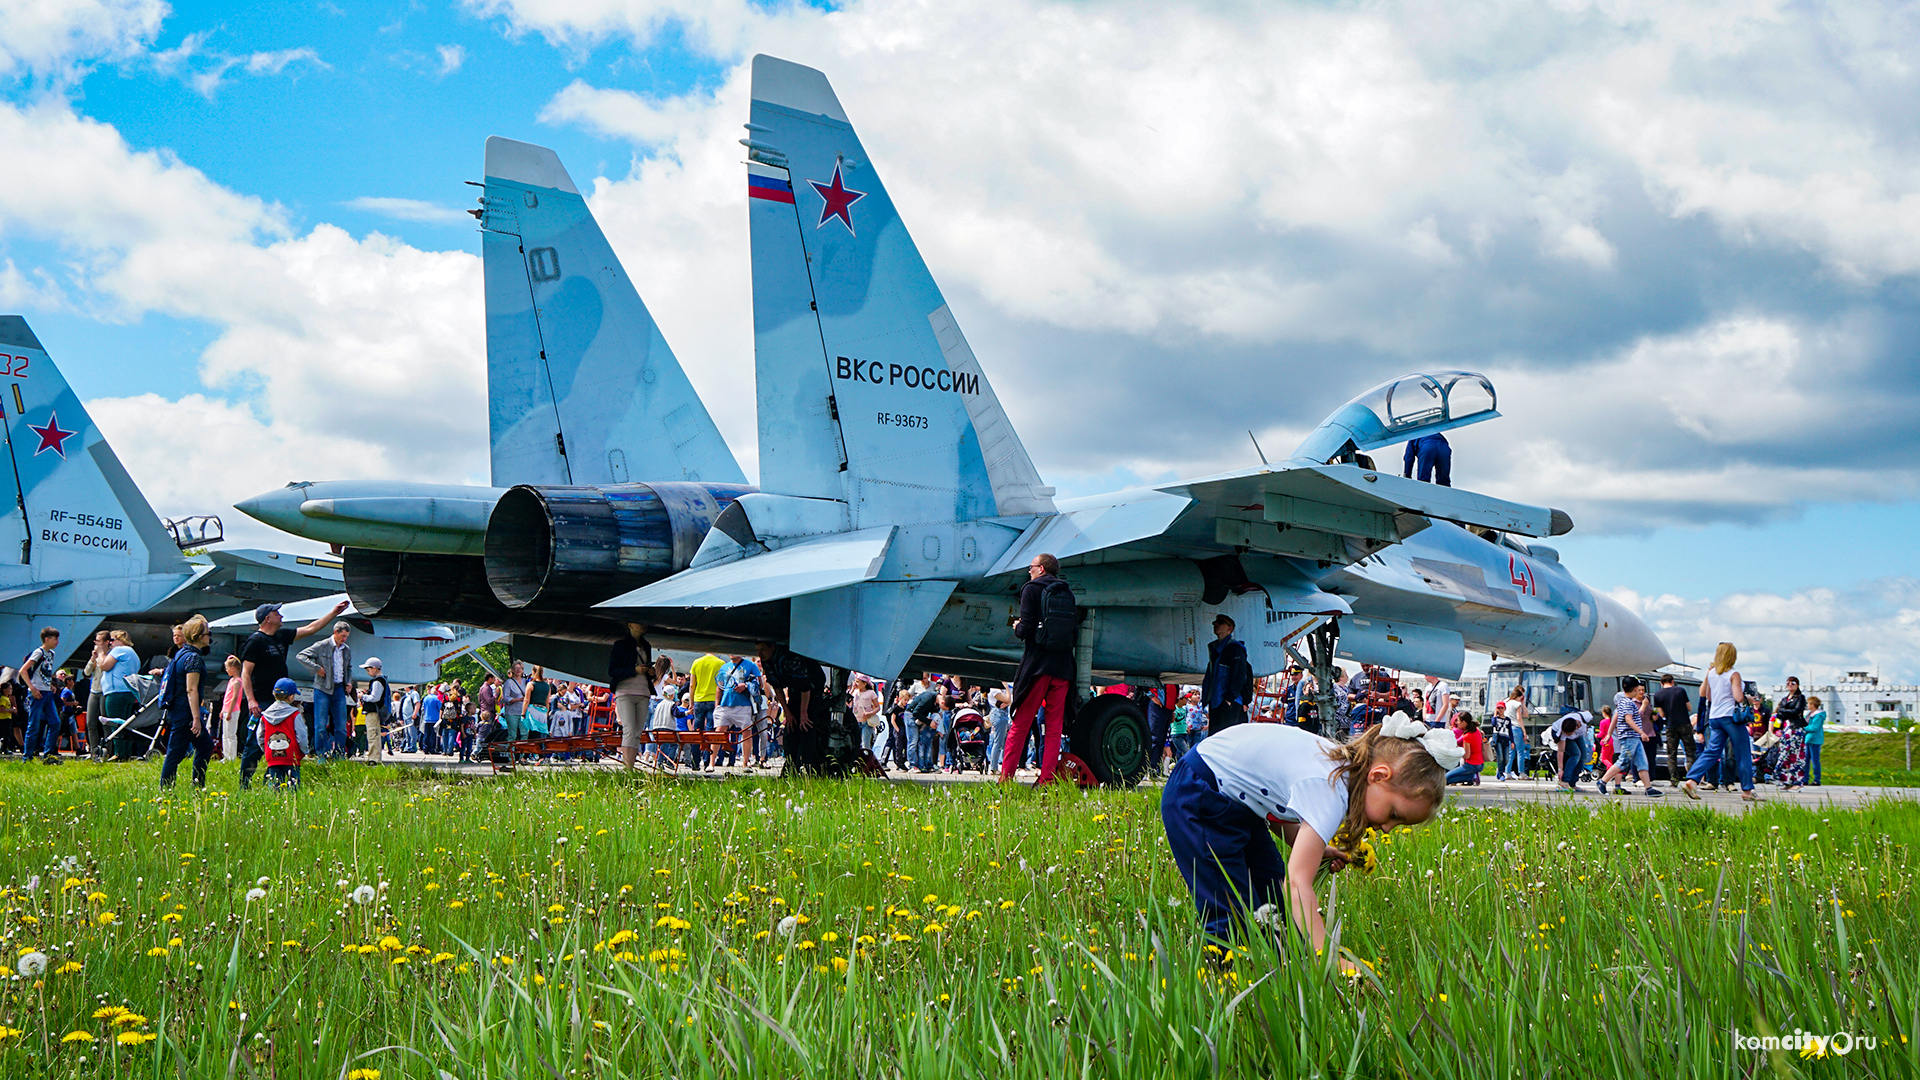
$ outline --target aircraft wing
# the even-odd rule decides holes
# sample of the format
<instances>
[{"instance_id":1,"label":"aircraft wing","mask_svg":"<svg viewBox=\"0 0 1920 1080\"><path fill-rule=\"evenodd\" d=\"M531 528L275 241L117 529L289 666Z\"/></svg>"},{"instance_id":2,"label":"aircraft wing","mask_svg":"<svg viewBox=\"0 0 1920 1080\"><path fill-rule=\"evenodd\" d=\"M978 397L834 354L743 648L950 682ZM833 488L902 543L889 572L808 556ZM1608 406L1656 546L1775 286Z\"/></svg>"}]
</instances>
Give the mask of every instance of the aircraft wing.
<instances>
[{"instance_id":1,"label":"aircraft wing","mask_svg":"<svg viewBox=\"0 0 1920 1080\"><path fill-rule=\"evenodd\" d=\"M1513 502L1470 491L1416 481L1354 464L1305 464L1255 468L1157 488L1163 493L1184 496L1220 512L1216 516L1383 543L1398 541L1425 527L1424 518L1436 518L1535 537L1563 534L1572 528L1572 519L1562 511Z\"/></svg>"},{"instance_id":2,"label":"aircraft wing","mask_svg":"<svg viewBox=\"0 0 1920 1080\"><path fill-rule=\"evenodd\" d=\"M821 537L748 558L697 569L690 569L595 605L595 610L676 607L736 607L811 594L871 580L879 574L896 530L892 525Z\"/></svg>"}]
</instances>

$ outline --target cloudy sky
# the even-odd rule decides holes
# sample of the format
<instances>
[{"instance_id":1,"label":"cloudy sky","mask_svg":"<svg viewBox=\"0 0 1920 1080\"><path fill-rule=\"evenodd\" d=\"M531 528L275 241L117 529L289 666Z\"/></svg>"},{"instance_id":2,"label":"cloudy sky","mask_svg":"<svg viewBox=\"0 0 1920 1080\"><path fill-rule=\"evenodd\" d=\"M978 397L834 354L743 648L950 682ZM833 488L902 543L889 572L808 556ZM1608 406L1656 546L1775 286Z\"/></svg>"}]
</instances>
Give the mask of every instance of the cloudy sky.
<instances>
[{"instance_id":1,"label":"cloudy sky","mask_svg":"<svg viewBox=\"0 0 1920 1080\"><path fill-rule=\"evenodd\" d=\"M559 150L749 473L755 474L750 307L740 146L750 55L768 51L827 71L1041 471L1067 495L1251 464L1250 429L1270 454L1286 450L1339 402L1407 370L1468 367L1494 377L1504 417L1456 436L1455 483L1571 511L1579 528L1557 544L1578 576L1642 609L1674 651L1696 661L1723 637L1740 642L1750 676L1871 668L1896 681L1920 680L1920 15L1913 7L1750 2L1362 3L853 2L829 7L720 0L483 0L311 5L166 4L152 0L0 0L0 309L26 314L162 514L207 513L289 480L371 476L485 482L481 276L471 207L486 134L505 134ZM226 510L229 534L254 543L299 546Z\"/></svg>"}]
</instances>

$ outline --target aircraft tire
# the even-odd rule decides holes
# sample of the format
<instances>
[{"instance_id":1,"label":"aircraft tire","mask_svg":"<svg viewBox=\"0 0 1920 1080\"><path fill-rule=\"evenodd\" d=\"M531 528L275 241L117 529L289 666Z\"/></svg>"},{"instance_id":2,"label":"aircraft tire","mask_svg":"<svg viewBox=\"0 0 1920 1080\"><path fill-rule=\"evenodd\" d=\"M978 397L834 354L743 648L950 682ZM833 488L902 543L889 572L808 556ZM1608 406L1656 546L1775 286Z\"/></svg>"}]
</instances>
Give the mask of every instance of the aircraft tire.
<instances>
[{"instance_id":1,"label":"aircraft tire","mask_svg":"<svg viewBox=\"0 0 1920 1080\"><path fill-rule=\"evenodd\" d=\"M1147 770L1148 727L1143 712L1130 698L1102 693L1080 708L1072 735L1073 751L1086 762L1102 785L1112 787L1131 787L1137 785Z\"/></svg>"}]
</instances>

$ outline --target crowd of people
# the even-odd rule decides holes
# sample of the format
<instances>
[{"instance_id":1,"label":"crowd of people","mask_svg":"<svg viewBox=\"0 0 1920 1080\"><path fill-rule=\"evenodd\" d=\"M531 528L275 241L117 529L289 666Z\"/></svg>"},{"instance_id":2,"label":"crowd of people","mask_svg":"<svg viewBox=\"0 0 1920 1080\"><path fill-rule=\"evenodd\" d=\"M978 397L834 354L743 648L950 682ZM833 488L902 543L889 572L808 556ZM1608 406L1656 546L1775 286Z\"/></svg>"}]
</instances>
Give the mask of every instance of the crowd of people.
<instances>
[{"instance_id":1,"label":"crowd of people","mask_svg":"<svg viewBox=\"0 0 1920 1080\"><path fill-rule=\"evenodd\" d=\"M930 671L888 682L855 673L837 710L821 665L768 642L754 656L703 654L682 670L652 650L639 624L612 646L604 684L557 679L515 660L503 677L489 672L470 689L458 681L392 686L377 656L356 663L343 604L303 627L284 626L277 604L256 609L257 630L216 671L208 662L208 622L198 614L173 628L173 646L144 669L125 630L100 630L78 672L63 667L60 634L50 627L18 670L0 669L0 733L28 758L57 764L62 749L97 760L127 760L141 748L127 725L145 697L159 702L165 753L160 782L170 785L189 756L196 785L214 758L239 759L243 789L264 761L270 783L298 783L301 760L360 757L377 764L389 754L446 755L510 770L531 753L547 761L598 755L597 750L549 749L544 741L617 733L623 765L659 769L789 768L838 773L886 765L917 774L1037 772L1039 784L1055 779L1069 721L1070 651L1041 627L1078 618L1048 556L1035 559L1014 632L1028 647L1015 680L987 683ZM1327 694L1301 669L1254 678L1230 615L1216 616L1206 672L1199 685L1106 686L1098 692L1132 696L1149 718L1149 768L1162 775L1204 741L1247 722L1269 723L1352 741L1397 713L1451 735L1463 758L1445 774L1446 784L1479 784L1490 753L1496 780L1548 773L1568 792L1590 777L1602 794L1636 783L1650 798L1662 795L1652 779L1653 748L1666 745L1670 786L1696 792L1773 782L1788 790L1819 783L1827 712L1791 678L1777 703L1738 676L1734 646L1722 642L1695 701L1667 674L1656 691L1629 676L1598 717L1573 704L1543 722L1532 716L1524 689L1516 685L1483 721L1465 710L1446 681L1428 675L1424 691L1409 691L1392 672L1366 664L1350 674L1337 664ZM289 656L306 672L311 706L289 676ZM719 733L700 740L666 737L667 733Z\"/></svg>"}]
</instances>

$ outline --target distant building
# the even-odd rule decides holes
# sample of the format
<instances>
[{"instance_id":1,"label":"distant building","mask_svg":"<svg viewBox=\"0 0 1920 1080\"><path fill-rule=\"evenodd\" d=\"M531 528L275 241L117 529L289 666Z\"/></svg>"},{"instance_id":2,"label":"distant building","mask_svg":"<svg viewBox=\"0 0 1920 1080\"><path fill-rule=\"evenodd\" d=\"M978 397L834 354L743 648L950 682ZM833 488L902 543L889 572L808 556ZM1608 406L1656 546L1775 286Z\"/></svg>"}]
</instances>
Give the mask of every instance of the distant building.
<instances>
[{"instance_id":1,"label":"distant building","mask_svg":"<svg viewBox=\"0 0 1920 1080\"><path fill-rule=\"evenodd\" d=\"M1829 723L1854 726L1871 726L1877 721L1920 716L1920 685L1882 685L1878 677L1863 671L1850 671L1837 683L1816 687L1802 687L1805 694L1822 697L1829 715ZM1769 697L1777 701L1785 692L1784 686L1771 690Z\"/></svg>"}]
</instances>

